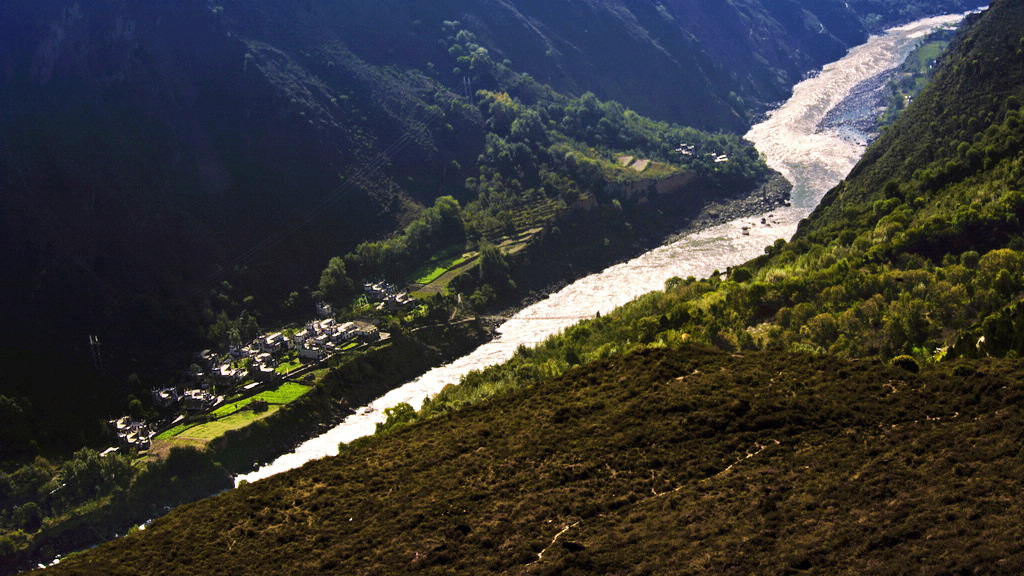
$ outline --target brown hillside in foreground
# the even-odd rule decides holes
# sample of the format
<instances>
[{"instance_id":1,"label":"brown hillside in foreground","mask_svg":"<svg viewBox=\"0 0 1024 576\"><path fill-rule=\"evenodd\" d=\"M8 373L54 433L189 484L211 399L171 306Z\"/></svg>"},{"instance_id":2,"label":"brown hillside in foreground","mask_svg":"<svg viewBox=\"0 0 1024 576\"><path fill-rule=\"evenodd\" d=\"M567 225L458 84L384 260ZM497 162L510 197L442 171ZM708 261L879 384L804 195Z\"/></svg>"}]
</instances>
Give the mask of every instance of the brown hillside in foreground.
<instances>
[{"instance_id":1,"label":"brown hillside in foreground","mask_svg":"<svg viewBox=\"0 0 1024 576\"><path fill-rule=\"evenodd\" d=\"M1024 517L1021 500L1024 377L1016 364L996 362L908 373L873 362L854 362L785 353L727 354L693 346L677 350L653 350L600 362L556 379L346 450L342 454L174 511L141 532L64 561L54 574L403 574L783 573L800 570L822 573L902 573L910 565L919 573L1020 573L1024 566Z\"/></svg>"}]
</instances>

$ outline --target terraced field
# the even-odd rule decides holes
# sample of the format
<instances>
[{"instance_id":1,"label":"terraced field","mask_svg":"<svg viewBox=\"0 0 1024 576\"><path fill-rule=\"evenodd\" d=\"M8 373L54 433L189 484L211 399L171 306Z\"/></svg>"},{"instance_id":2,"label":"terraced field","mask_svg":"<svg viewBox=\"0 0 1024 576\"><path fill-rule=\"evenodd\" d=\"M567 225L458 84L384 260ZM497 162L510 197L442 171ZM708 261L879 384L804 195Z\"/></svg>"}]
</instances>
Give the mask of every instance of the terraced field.
<instances>
[{"instance_id":1,"label":"terraced field","mask_svg":"<svg viewBox=\"0 0 1024 576\"><path fill-rule=\"evenodd\" d=\"M275 389L262 392L247 398L223 405L210 413L212 420L204 423L182 424L164 432L156 437L155 444L162 442L195 445L196 441L207 442L231 430L235 430L276 412L280 407L297 399L309 391L310 387L292 382L285 382ZM246 408L252 403L259 400L266 401L269 406L266 411L257 413ZM158 445L153 448L159 451Z\"/></svg>"}]
</instances>

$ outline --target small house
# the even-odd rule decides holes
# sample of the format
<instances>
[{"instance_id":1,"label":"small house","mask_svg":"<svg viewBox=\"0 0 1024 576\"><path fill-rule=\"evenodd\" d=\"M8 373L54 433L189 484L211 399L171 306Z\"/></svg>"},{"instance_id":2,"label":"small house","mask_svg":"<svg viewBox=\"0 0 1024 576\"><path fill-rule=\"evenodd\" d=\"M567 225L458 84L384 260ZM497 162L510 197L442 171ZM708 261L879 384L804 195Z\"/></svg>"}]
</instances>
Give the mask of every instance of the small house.
<instances>
[{"instance_id":1,"label":"small house","mask_svg":"<svg viewBox=\"0 0 1024 576\"><path fill-rule=\"evenodd\" d=\"M273 355L268 352L264 352L256 356L255 360L258 365L262 367L275 367L277 364L277 362Z\"/></svg>"},{"instance_id":2,"label":"small house","mask_svg":"<svg viewBox=\"0 0 1024 576\"><path fill-rule=\"evenodd\" d=\"M252 372L251 375L257 382L264 383L273 383L280 379L280 375L272 368L262 366Z\"/></svg>"},{"instance_id":3,"label":"small house","mask_svg":"<svg viewBox=\"0 0 1024 576\"><path fill-rule=\"evenodd\" d=\"M305 359L317 361L323 360L326 355L325 351L320 347L307 348L304 344L297 348L298 357Z\"/></svg>"},{"instance_id":4,"label":"small house","mask_svg":"<svg viewBox=\"0 0 1024 576\"><path fill-rule=\"evenodd\" d=\"M243 374L243 370L233 367L229 364L224 364L215 372L219 384L228 385L233 385L238 383L242 378Z\"/></svg>"},{"instance_id":5,"label":"small house","mask_svg":"<svg viewBox=\"0 0 1024 576\"><path fill-rule=\"evenodd\" d=\"M152 397L154 405L163 408L170 408L176 405L180 400L177 389L173 387L158 389L152 389Z\"/></svg>"},{"instance_id":6,"label":"small house","mask_svg":"<svg viewBox=\"0 0 1024 576\"><path fill-rule=\"evenodd\" d=\"M267 353L277 353L288 347L288 342L282 333L278 332L266 336L260 340L260 346L261 350Z\"/></svg>"},{"instance_id":7,"label":"small house","mask_svg":"<svg viewBox=\"0 0 1024 576\"><path fill-rule=\"evenodd\" d=\"M379 338L379 331L377 327L368 323L357 324L356 335L361 338L372 340Z\"/></svg>"},{"instance_id":8,"label":"small house","mask_svg":"<svg viewBox=\"0 0 1024 576\"><path fill-rule=\"evenodd\" d=\"M347 341L355 338L359 327L353 322L347 322L338 327L337 332L337 338L342 341Z\"/></svg>"},{"instance_id":9,"label":"small house","mask_svg":"<svg viewBox=\"0 0 1024 576\"><path fill-rule=\"evenodd\" d=\"M308 339L314 335L315 333L307 328L305 328L292 335L292 343L294 347L298 347L302 345Z\"/></svg>"},{"instance_id":10,"label":"small house","mask_svg":"<svg viewBox=\"0 0 1024 576\"><path fill-rule=\"evenodd\" d=\"M216 355L211 350L207 349L194 355L195 363L205 370L209 369L216 363Z\"/></svg>"},{"instance_id":11,"label":"small house","mask_svg":"<svg viewBox=\"0 0 1024 576\"><path fill-rule=\"evenodd\" d=\"M185 391L184 399L183 403L186 410L192 412L201 412L212 408L216 401L216 397L211 393L201 389L192 389Z\"/></svg>"},{"instance_id":12,"label":"small house","mask_svg":"<svg viewBox=\"0 0 1024 576\"><path fill-rule=\"evenodd\" d=\"M372 302L379 302L383 301L396 292L396 288L394 285L384 282L379 282L377 283L368 283L364 284L364 292L368 300Z\"/></svg>"}]
</instances>

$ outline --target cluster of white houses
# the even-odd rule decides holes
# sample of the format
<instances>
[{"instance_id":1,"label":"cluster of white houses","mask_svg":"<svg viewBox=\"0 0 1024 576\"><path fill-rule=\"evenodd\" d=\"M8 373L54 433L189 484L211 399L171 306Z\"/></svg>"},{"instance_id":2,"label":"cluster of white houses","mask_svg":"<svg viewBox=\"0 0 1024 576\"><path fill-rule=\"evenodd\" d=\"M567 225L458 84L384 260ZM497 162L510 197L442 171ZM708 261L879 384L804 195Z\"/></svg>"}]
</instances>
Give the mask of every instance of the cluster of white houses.
<instances>
[{"instance_id":1,"label":"cluster of white houses","mask_svg":"<svg viewBox=\"0 0 1024 576\"><path fill-rule=\"evenodd\" d=\"M146 422L134 420L131 416L125 416L110 422L116 433L119 447L129 448L134 447L142 450L149 449L151 442L151 438L156 434Z\"/></svg>"},{"instance_id":2,"label":"cluster of white houses","mask_svg":"<svg viewBox=\"0 0 1024 576\"><path fill-rule=\"evenodd\" d=\"M195 356L196 361L184 375L180 386L170 387L152 390L152 399L155 406L166 408L172 408L180 404L189 413L200 413L210 409L217 403L217 397L214 391L216 387L229 388L240 383L248 376L257 377L262 374L261 370L251 371L234 366L230 363L220 363L216 355L207 349Z\"/></svg>"},{"instance_id":3,"label":"cluster of white houses","mask_svg":"<svg viewBox=\"0 0 1024 576\"><path fill-rule=\"evenodd\" d=\"M371 324L351 322L339 323L332 318L309 322L301 329L287 336L282 332L274 333L262 337L254 344L237 351L240 355L253 357L259 366L270 366L276 356L285 351L294 349L300 358L319 361L344 347L357 338L370 341L379 339L379 330ZM237 354L233 349L232 354Z\"/></svg>"},{"instance_id":4,"label":"cluster of white houses","mask_svg":"<svg viewBox=\"0 0 1024 576\"><path fill-rule=\"evenodd\" d=\"M298 357L319 362L337 351L350 346L353 341L373 342L382 339L377 327L367 322L338 322L333 318L329 318L307 322L304 327L296 331L280 332L262 335L246 347L231 346L228 363L208 349L196 355L194 364L183 375L178 385L152 390L153 405L163 408L174 408L180 405L186 412L194 414L207 412L216 406L221 399L216 392L230 389L248 380L254 381L244 387L248 390L263 384L280 381L282 376L276 372L279 357L293 349ZM119 446L147 449L155 430L147 424L127 416L109 422L117 433ZM325 306L320 314L330 315L330 308ZM239 362L250 357L252 362Z\"/></svg>"},{"instance_id":5,"label":"cluster of white houses","mask_svg":"<svg viewBox=\"0 0 1024 576\"><path fill-rule=\"evenodd\" d=\"M386 282L364 283L364 293L370 302L378 302L377 309L390 312L394 312L405 309L414 303L414 298L406 292L399 292L395 285Z\"/></svg>"},{"instance_id":6,"label":"cluster of white houses","mask_svg":"<svg viewBox=\"0 0 1024 576\"><path fill-rule=\"evenodd\" d=\"M178 386L152 390L153 405L164 408L172 408L180 404L190 413L206 412L216 404L217 398L213 390L233 387L248 379L258 383L272 383L282 378L276 371L279 356L293 349L301 359L320 361L348 345L354 340L375 341L381 338L377 327L369 323L357 322L338 323L333 317L321 320L308 322L302 329L289 334L279 332L262 335L247 347L231 347L230 354L234 361L224 363L208 349L196 355L196 361L182 379L182 383ZM252 358L249 369L239 367L237 360Z\"/></svg>"},{"instance_id":7,"label":"cluster of white houses","mask_svg":"<svg viewBox=\"0 0 1024 576\"><path fill-rule=\"evenodd\" d=\"M684 143L680 143L680 146L675 150L684 156L695 156L695 145ZM712 152L704 155L707 159L713 159L715 163L724 163L729 161L729 158L727 154L719 154L716 152Z\"/></svg>"}]
</instances>

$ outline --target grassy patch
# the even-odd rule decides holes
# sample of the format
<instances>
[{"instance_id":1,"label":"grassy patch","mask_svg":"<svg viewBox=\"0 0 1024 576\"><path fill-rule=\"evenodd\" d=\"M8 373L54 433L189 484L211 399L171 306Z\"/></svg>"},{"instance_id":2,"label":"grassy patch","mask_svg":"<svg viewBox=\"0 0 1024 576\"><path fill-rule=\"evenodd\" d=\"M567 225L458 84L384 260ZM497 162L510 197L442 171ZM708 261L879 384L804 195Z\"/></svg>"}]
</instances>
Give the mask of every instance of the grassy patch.
<instances>
[{"instance_id":1,"label":"grassy patch","mask_svg":"<svg viewBox=\"0 0 1024 576\"><path fill-rule=\"evenodd\" d=\"M223 405L219 407L211 413L211 415L218 418L226 416L236 412L242 409L250 403L252 402L253 398L247 398L242 400Z\"/></svg>"},{"instance_id":2,"label":"grassy patch","mask_svg":"<svg viewBox=\"0 0 1024 576\"><path fill-rule=\"evenodd\" d=\"M273 391L265 391L253 397L252 400L260 399L265 400L271 404L286 404L295 400L310 390L310 387L301 384L290 382L286 382Z\"/></svg>"},{"instance_id":3,"label":"grassy patch","mask_svg":"<svg viewBox=\"0 0 1024 576\"><path fill-rule=\"evenodd\" d=\"M302 360L297 357L285 362L280 364L275 370L276 373L281 374L285 374L290 372L301 367L302 365Z\"/></svg>"},{"instance_id":4,"label":"grassy patch","mask_svg":"<svg viewBox=\"0 0 1024 576\"><path fill-rule=\"evenodd\" d=\"M660 162L651 162L646 168L643 173L645 177L656 179L664 179L679 174L681 171L679 167Z\"/></svg>"},{"instance_id":5,"label":"grassy patch","mask_svg":"<svg viewBox=\"0 0 1024 576\"><path fill-rule=\"evenodd\" d=\"M218 436L228 430L235 429L275 411L282 405L292 402L310 390L309 386L291 382L286 382L275 390L265 391L248 398L220 406L210 414L217 420L201 424L181 424L158 435L156 440L165 440L175 438L197 438L209 440ZM255 400L266 400L271 406L269 411L258 415L244 409ZM194 430L202 426L203 430Z\"/></svg>"},{"instance_id":6,"label":"grassy patch","mask_svg":"<svg viewBox=\"0 0 1024 576\"><path fill-rule=\"evenodd\" d=\"M429 284L446 272L451 267L460 264L466 260L464 258L460 258L436 267L428 273L417 278L416 283L423 284Z\"/></svg>"},{"instance_id":7,"label":"grassy patch","mask_svg":"<svg viewBox=\"0 0 1024 576\"><path fill-rule=\"evenodd\" d=\"M241 428L258 419L266 417L280 409L280 406L274 405L265 412L258 414L246 410L196 426L188 430L186 434L181 434L177 438L188 439L211 440L220 436L229 431Z\"/></svg>"},{"instance_id":8,"label":"grassy patch","mask_svg":"<svg viewBox=\"0 0 1024 576\"><path fill-rule=\"evenodd\" d=\"M431 283L453 267L459 266L465 262L468 257L463 251L462 247L454 246L446 249L436 255L411 275L414 283L423 285Z\"/></svg>"},{"instance_id":9,"label":"grassy patch","mask_svg":"<svg viewBox=\"0 0 1024 576\"><path fill-rule=\"evenodd\" d=\"M275 405L281 405L289 403L293 401L309 391L309 387L301 384L290 382L286 382L280 386L275 390L265 391L243 400L222 406L211 413L215 417L221 418L237 412L257 400L264 400L270 404Z\"/></svg>"},{"instance_id":10,"label":"grassy patch","mask_svg":"<svg viewBox=\"0 0 1024 576\"><path fill-rule=\"evenodd\" d=\"M194 424L181 424L174 427L159 434L154 438L157 440L162 440L167 439L173 437L190 428L196 425Z\"/></svg>"}]
</instances>

